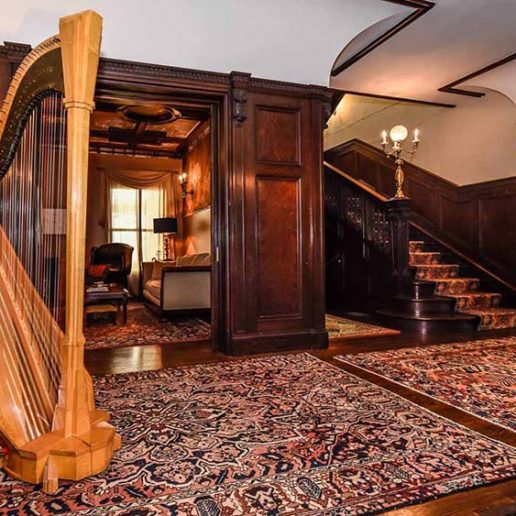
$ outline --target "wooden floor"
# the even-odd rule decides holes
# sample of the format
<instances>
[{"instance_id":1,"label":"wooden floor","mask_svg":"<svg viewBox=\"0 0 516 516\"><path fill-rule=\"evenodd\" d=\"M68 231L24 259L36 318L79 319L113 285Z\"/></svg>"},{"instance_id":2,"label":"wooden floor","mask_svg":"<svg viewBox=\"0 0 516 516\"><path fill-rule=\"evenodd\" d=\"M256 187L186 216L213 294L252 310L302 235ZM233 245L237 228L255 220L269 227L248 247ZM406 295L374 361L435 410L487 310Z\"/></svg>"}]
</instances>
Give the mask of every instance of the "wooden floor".
<instances>
[{"instance_id":1,"label":"wooden floor","mask_svg":"<svg viewBox=\"0 0 516 516\"><path fill-rule=\"evenodd\" d=\"M472 340L495 337L516 336L516 330L499 330L470 334L441 334L423 335L405 332L400 335L384 337L369 337L360 339L332 340L328 349L309 351L314 355L338 367L390 390L440 415L497 440L516 446L516 433L510 431L424 395L415 392L376 375L337 361L332 357L342 353L356 353L431 344ZM183 365L239 360L246 357L229 357L219 352L213 351L209 342L155 346L145 346L93 351L86 351L86 365L91 374L100 375L159 369ZM459 515L506 516L516 513L516 480L513 480L444 497L434 501L390 512L387 514L408 516L421 515Z\"/></svg>"}]
</instances>

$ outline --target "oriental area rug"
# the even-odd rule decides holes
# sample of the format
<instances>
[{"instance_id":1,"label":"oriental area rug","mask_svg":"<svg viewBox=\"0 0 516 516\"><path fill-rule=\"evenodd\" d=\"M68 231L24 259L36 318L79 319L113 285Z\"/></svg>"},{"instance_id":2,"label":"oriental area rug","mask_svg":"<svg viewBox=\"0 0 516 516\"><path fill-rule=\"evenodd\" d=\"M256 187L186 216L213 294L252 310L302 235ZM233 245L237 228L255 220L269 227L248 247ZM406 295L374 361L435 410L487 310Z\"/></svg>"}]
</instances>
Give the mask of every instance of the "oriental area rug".
<instances>
[{"instance_id":1,"label":"oriental area rug","mask_svg":"<svg viewBox=\"0 0 516 516\"><path fill-rule=\"evenodd\" d=\"M336 358L437 399L512 430L516 430L516 337L503 338L393 350L378 352L342 355Z\"/></svg>"},{"instance_id":2,"label":"oriental area rug","mask_svg":"<svg viewBox=\"0 0 516 516\"><path fill-rule=\"evenodd\" d=\"M75 484L62 482L56 495L48 497L36 487L9 479L0 472L0 513L27 515L73 514L164 514L197 516L363 514L414 504L455 492L509 479L516 475L516 450L444 419L390 392L306 354L249 359L224 363L101 377L95 379L98 404L111 412L113 422L122 436L122 446L106 472Z\"/></svg>"},{"instance_id":3,"label":"oriental area rug","mask_svg":"<svg viewBox=\"0 0 516 516\"><path fill-rule=\"evenodd\" d=\"M333 340L344 339L393 335L398 335L400 332L396 330L368 324L361 322L336 316L334 315L326 314L326 327L328 331L329 338Z\"/></svg>"},{"instance_id":4,"label":"oriental area rug","mask_svg":"<svg viewBox=\"0 0 516 516\"><path fill-rule=\"evenodd\" d=\"M130 303L128 309L128 320L126 324L120 323L116 325L108 321L93 321L84 327L84 332L86 340L85 349L92 350L127 347L132 346L166 344L205 341L210 339L211 325L199 318L184 316L167 319L162 318L140 303Z\"/></svg>"}]
</instances>

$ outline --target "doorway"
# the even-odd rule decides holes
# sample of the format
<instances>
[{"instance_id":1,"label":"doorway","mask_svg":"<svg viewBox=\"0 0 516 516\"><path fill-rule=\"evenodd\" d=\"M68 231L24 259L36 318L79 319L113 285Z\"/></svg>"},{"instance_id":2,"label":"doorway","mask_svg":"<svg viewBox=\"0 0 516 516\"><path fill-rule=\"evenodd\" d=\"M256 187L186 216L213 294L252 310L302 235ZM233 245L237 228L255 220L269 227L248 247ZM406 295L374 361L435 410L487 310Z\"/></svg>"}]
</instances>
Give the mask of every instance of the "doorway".
<instances>
[{"instance_id":1,"label":"doorway","mask_svg":"<svg viewBox=\"0 0 516 516\"><path fill-rule=\"evenodd\" d=\"M122 341L122 347L129 346L132 338L136 345L186 343L209 339L213 342L217 341L219 310L218 268L220 251L217 235L218 177L218 104L208 102L193 102L180 98L163 100L111 98L98 98L91 125L87 239L87 262L92 272L98 273L94 250L110 244L123 244L132 248L131 265L122 286L127 289L129 301L128 322L130 326L132 307L136 318L137 310L152 311L158 328L152 331L146 327L135 337L119 319L98 307L100 316L93 315L90 319L107 319L97 343L102 348L101 340L111 342L128 331L129 337ZM164 330L174 325L172 334ZM116 325L109 326L111 315ZM104 305L115 304L108 300Z\"/></svg>"}]
</instances>

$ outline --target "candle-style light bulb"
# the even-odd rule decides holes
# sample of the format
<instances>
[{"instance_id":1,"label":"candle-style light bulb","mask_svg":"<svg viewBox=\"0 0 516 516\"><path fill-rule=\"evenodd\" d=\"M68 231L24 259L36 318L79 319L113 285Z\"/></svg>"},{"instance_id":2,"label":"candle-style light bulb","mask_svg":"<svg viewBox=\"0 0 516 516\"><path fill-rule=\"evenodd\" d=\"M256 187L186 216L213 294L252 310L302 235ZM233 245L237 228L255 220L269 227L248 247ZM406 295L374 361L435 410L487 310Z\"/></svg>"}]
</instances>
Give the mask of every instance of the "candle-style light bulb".
<instances>
[{"instance_id":1,"label":"candle-style light bulb","mask_svg":"<svg viewBox=\"0 0 516 516\"><path fill-rule=\"evenodd\" d=\"M381 134L382 136L382 140L381 144L385 146L388 142L387 141L387 131L385 130L383 130Z\"/></svg>"},{"instance_id":2,"label":"candle-style light bulb","mask_svg":"<svg viewBox=\"0 0 516 516\"><path fill-rule=\"evenodd\" d=\"M413 143L418 143L420 142L419 133L420 135L420 131L417 127L414 131L414 136Z\"/></svg>"}]
</instances>

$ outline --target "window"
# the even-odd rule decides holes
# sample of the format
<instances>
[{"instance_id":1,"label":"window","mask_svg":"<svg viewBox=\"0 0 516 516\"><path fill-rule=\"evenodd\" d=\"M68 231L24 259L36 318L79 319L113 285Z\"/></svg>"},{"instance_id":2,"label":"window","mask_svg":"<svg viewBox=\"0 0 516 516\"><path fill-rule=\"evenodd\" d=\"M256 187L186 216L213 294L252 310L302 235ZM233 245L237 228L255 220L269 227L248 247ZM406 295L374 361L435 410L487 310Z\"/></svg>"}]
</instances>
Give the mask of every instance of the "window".
<instances>
[{"instance_id":1,"label":"window","mask_svg":"<svg viewBox=\"0 0 516 516\"><path fill-rule=\"evenodd\" d=\"M158 250L162 250L162 235L153 233L153 219L165 216L165 188L157 187L139 189L127 187L113 181L110 188L111 225L110 230L110 242L117 242L131 245L134 249L131 275L129 279L130 290L134 293L138 292L139 270L141 261L149 261L156 256Z\"/></svg>"}]
</instances>

